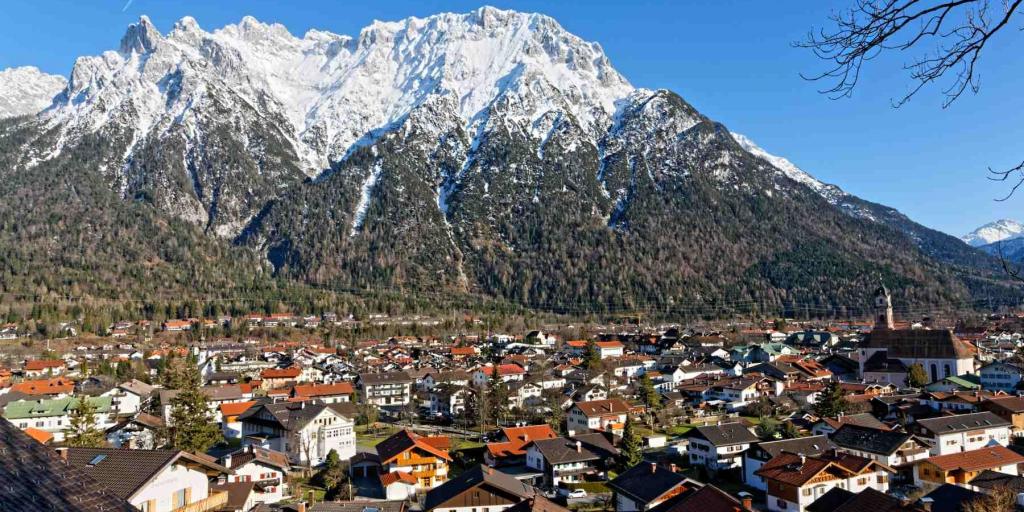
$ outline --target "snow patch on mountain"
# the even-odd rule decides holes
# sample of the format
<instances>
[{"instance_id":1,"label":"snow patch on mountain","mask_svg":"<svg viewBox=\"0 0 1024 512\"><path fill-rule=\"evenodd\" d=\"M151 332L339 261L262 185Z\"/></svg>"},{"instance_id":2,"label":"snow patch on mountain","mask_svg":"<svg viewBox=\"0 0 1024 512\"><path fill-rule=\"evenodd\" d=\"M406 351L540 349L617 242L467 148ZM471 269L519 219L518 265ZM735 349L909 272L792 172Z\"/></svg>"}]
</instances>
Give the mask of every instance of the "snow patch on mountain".
<instances>
[{"instance_id":1,"label":"snow patch on mountain","mask_svg":"<svg viewBox=\"0 0 1024 512\"><path fill-rule=\"evenodd\" d=\"M37 114L52 104L55 97L66 87L67 81L64 77L45 73L34 67L27 66L0 70L0 119Z\"/></svg>"},{"instance_id":2,"label":"snow patch on mountain","mask_svg":"<svg viewBox=\"0 0 1024 512\"><path fill-rule=\"evenodd\" d=\"M997 242L1005 241L1020 238L1024 238L1024 224L1010 219L1002 219L984 225L969 233L961 237L964 242L974 247L979 247Z\"/></svg>"}]
</instances>

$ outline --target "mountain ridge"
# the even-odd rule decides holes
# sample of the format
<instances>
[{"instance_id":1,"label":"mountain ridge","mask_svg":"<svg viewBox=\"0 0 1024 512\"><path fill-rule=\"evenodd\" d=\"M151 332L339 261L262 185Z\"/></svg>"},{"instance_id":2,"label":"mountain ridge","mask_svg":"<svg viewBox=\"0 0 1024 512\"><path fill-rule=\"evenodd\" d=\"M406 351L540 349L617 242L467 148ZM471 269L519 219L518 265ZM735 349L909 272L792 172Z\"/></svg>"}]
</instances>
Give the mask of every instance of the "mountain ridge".
<instances>
[{"instance_id":1,"label":"mountain ridge","mask_svg":"<svg viewBox=\"0 0 1024 512\"><path fill-rule=\"evenodd\" d=\"M117 50L79 59L64 91L37 116L14 118L0 127L0 156L11 165L4 173L21 178L55 172L73 190L80 179L120 197L126 209L142 208L198 227L222 252L264 260L252 273L322 286L381 286L480 293L533 305L584 304L607 308L656 303L666 308L711 297L751 304L750 310L784 310L809 301L835 315L861 299L881 275L904 285L908 302L958 303L975 293L1014 296L1000 280L997 261L952 237L918 225L894 209L866 201L824 183L704 115L672 91L636 89L612 67L600 46L571 35L550 17L484 7L471 12L374 23L354 37L313 30L298 39L280 25L263 24L252 18L206 33L193 18L183 18L164 36L145 17L128 28ZM11 208L0 216L15 224L19 210ZM116 264L129 268L138 263L127 256ZM68 174L71 160L88 162ZM39 213L62 206L45 202Z\"/></svg>"}]
</instances>

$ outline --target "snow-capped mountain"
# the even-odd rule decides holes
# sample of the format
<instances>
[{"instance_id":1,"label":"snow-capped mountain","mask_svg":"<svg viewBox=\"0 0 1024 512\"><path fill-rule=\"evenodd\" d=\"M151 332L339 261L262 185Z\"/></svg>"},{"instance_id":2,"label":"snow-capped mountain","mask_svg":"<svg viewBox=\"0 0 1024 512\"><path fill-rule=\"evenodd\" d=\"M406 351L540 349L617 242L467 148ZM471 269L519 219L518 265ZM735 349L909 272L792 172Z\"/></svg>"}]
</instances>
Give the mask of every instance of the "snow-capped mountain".
<instances>
[{"instance_id":1,"label":"snow-capped mountain","mask_svg":"<svg viewBox=\"0 0 1024 512\"><path fill-rule=\"evenodd\" d=\"M997 242L1024 237L1024 224L1010 219L1002 219L984 225L961 237L964 242L974 247L979 247Z\"/></svg>"},{"instance_id":2,"label":"snow-capped mountain","mask_svg":"<svg viewBox=\"0 0 1024 512\"><path fill-rule=\"evenodd\" d=\"M240 23L207 32L193 18L182 18L164 35L145 17L129 27L116 50L78 59L65 88L46 106L18 105L36 116L0 130L0 169L24 183L47 182L39 196L65 191L74 202L114 194L120 203L200 226L206 233L261 255L278 275L311 283L352 287L373 285L455 288L539 304L557 300L609 303L679 303L717 295L782 304L796 296L839 303L876 284L879 273L905 276L926 297L960 297L971 284L945 270L944 263L989 268L987 257L952 238L920 226L893 209L865 201L824 182L708 118L671 91L633 88L611 65L599 45L573 35L547 16L484 7L467 13L373 23L354 37L313 30L298 38L282 26L245 18ZM794 267L813 265L847 284L841 296ZM16 195L31 209L45 202L33 195ZM155 258L178 254L176 246Z\"/></svg>"},{"instance_id":3,"label":"snow-capped mountain","mask_svg":"<svg viewBox=\"0 0 1024 512\"><path fill-rule=\"evenodd\" d=\"M33 115L50 106L54 99L67 85L66 79L61 76L44 73L35 67L27 66L0 70L0 119L19 116Z\"/></svg>"}]
</instances>

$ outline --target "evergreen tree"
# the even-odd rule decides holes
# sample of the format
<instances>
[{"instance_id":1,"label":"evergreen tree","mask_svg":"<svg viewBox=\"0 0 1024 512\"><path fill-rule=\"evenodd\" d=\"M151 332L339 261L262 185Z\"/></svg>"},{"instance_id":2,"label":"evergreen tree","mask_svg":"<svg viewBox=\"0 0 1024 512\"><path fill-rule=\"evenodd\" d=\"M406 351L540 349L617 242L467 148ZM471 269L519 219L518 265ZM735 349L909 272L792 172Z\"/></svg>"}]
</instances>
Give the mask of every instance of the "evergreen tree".
<instances>
[{"instance_id":1,"label":"evergreen tree","mask_svg":"<svg viewBox=\"0 0 1024 512\"><path fill-rule=\"evenodd\" d=\"M71 409L69 416L69 426L64 431L66 445L73 447L88 447L93 448L102 447L105 443L103 432L96 427L96 406L88 398L83 396L77 399L77 406Z\"/></svg>"},{"instance_id":2,"label":"evergreen tree","mask_svg":"<svg viewBox=\"0 0 1024 512\"><path fill-rule=\"evenodd\" d=\"M916 388L922 388L929 383L928 377L923 365L916 363L909 366L906 379L906 383L909 387Z\"/></svg>"},{"instance_id":3,"label":"evergreen tree","mask_svg":"<svg viewBox=\"0 0 1024 512\"><path fill-rule=\"evenodd\" d=\"M832 380L822 392L814 406L815 413L820 417L836 417L841 413L845 412L849 405L841 388L838 382Z\"/></svg>"},{"instance_id":4,"label":"evergreen tree","mask_svg":"<svg viewBox=\"0 0 1024 512\"><path fill-rule=\"evenodd\" d=\"M501 379L499 374L497 364L492 369L488 387L488 392L489 396L488 401L491 407L491 412L490 416L496 423L500 425L500 421L508 412L508 403L509 399L507 385Z\"/></svg>"},{"instance_id":5,"label":"evergreen tree","mask_svg":"<svg viewBox=\"0 0 1024 512\"><path fill-rule=\"evenodd\" d=\"M641 400L648 408L651 413L660 408L662 403L661 396L655 388L653 383L648 375L646 373L640 378L639 389L639 395Z\"/></svg>"},{"instance_id":6,"label":"evergreen tree","mask_svg":"<svg viewBox=\"0 0 1024 512\"><path fill-rule=\"evenodd\" d=\"M317 474L315 480L326 490L325 499L330 500L345 500L349 499L348 493L349 483L347 480L347 475L341 463L340 456L333 448L328 454L326 458L324 468Z\"/></svg>"},{"instance_id":7,"label":"evergreen tree","mask_svg":"<svg viewBox=\"0 0 1024 512\"><path fill-rule=\"evenodd\" d=\"M622 469L628 469L640 463L643 459L642 444L642 440L638 433L634 430L632 421L627 417L623 433L620 455Z\"/></svg>"},{"instance_id":8,"label":"evergreen tree","mask_svg":"<svg viewBox=\"0 0 1024 512\"><path fill-rule=\"evenodd\" d=\"M223 438L219 427L210 416L209 404L207 395L200 389L201 379L198 368L192 360L186 358L176 378L182 386L177 394L170 402L171 410L172 433L170 437L172 446L177 449L199 453L205 452L208 448Z\"/></svg>"},{"instance_id":9,"label":"evergreen tree","mask_svg":"<svg viewBox=\"0 0 1024 512\"><path fill-rule=\"evenodd\" d=\"M602 368L602 363L600 351L593 340L589 340L587 343L583 361L583 365L587 372L588 376L592 378L601 372Z\"/></svg>"}]
</instances>

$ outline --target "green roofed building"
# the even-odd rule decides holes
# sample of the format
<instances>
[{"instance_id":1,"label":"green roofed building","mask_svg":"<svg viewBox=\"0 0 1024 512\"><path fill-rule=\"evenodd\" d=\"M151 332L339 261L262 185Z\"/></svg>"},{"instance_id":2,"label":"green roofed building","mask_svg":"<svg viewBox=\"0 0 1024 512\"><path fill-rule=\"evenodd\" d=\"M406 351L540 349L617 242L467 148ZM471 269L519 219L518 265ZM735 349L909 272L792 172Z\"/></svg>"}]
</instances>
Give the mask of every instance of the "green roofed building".
<instances>
[{"instance_id":1,"label":"green roofed building","mask_svg":"<svg viewBox=\"0 0 1024 512\"><path fill-rule=\"evenodd\" d=\"M79 399L75 397L33 400L19 400L8 403L3 412L3 416L19 428L23 430L30 427L45 431L54 435L54 441L59 442L64 438L63 432L69 425L71 412L79 406ZM96 408L96 427L104 430L114 425L112 414L112 397L90 397L86 399Z\"/></svg>"}]
</instances>

